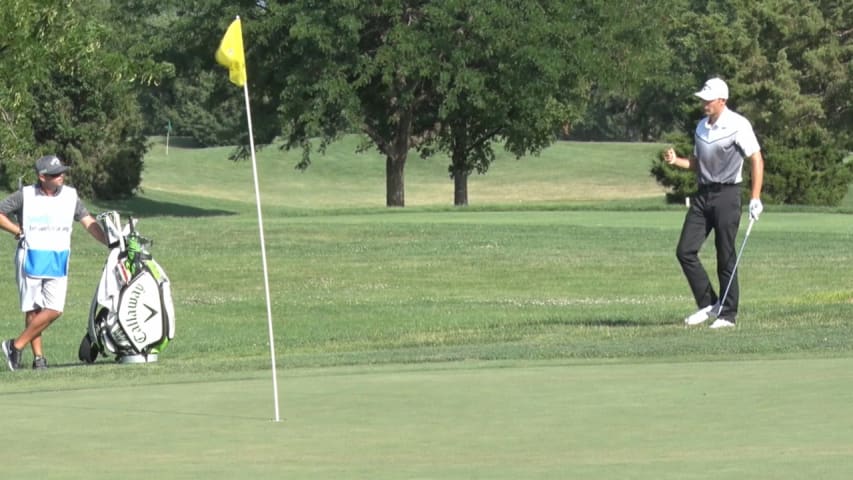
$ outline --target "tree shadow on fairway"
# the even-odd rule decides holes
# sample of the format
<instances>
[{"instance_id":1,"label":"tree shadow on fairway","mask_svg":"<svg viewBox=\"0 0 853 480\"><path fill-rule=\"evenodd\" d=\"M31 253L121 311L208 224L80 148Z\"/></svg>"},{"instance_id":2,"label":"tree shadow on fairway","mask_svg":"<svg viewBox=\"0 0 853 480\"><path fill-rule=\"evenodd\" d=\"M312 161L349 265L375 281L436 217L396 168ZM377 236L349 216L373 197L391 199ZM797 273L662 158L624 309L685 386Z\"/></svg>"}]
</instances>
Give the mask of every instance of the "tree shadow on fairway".
<instances>
[{"instance_id":1,"label":"tree shadow on fairway","mask_svg":"<svg viewBox=\"0 0 853 480\"><path fill-rule=\"evenodd\" d=\"M54 363L49 362L48 370L52 370L76 368L95 368L108 366L119 365L118 361L108 360L103 360L99 359L93 363L88 363L81 361L76 362ZM21 370L30 370L29 364L23 365Z\"/></svg>"},{"instance_id":2,"label":"tree shadow on fairway","mask_svg":"<svg viewBox=\"0 0 853 480\"><path fill-rule=\"evenodd\" d=\"M595 319L577 320L553 319L547 323L558 323L569 326L575 326L607 328L632 328L656 326L666 326L678 324L670 319L639 320L637 319L624 319L617 318L613 319Z\"/></svg>"},{"instance_id":3,"label":"tree shadow on fairway","mask_svg":"<svg viewBox=\"0 0 853 480\"><path fill-rule=\"evenodd\" d=\"M137 196L129 199L104 202L97 205L107 210L114 210L120 212L123 216L146 217L166 216L179 217L201 217L224 216L236 215L237 212L219 209L205 209L192 206L169 202L156 201L151 199Z\"/></svg>"},{"instance_id":4,"label":"tree shadow on fairway","mask_svg":"<svg viewBox=\"0 0 853 480\"><path fill-rule=\"evenodd\" d=\"M614 328L625 327L661 326L672 324L672 321L666 320L647 321L642 321L626 319L604 319L600 320L589 320L581 322L580 323L585 326L602 327Z\"/></svg>"}]
</instances>

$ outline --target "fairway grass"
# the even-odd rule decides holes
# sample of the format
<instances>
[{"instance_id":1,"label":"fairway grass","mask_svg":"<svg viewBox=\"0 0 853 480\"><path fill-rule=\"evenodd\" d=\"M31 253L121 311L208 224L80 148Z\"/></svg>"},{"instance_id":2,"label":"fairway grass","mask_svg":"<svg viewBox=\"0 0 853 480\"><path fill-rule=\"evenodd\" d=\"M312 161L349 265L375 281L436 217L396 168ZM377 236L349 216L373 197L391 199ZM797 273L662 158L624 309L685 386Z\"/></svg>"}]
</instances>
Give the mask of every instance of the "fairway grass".
<instances>
[{"instance_id":1,"label":"fairway grass","mask_svg":"<svg viewBox=\"0 0 853 480\"><path fill-rule=\"evenodd\" d=\"M349 479L567 479L640 479L799 478L846 479L853 475L853 413L850 409L853 359L774 360L622 364L579 362L466 362L374 367L366 366L287 370L280 374L282 422L274 423L270 379L258 373L239 381L199 381L138 387L130 385L0 395L4 429L22 433L2 449L5 478L88 479L94 475L138 479L156 478Z\"/></svg>"},{"instance_id":2,"label":"fairway grass","mask_svg":"<svg viewBox=\"0 0 853 480\"><path fill-rule=\"evenodd\" d=\"M374 152L353 156L356 140L346 137L304 172L292 170L298 154L265 148L259 155L262 209L282 422L275 423L267 309L251 166L226 160L229 149L154 148L146 159L142 194L130 200L91 204L92 212L114 209L139 218L138 231L154 240L151 252L172 279L177 335L155 365L118 365L108 359L81 366L76 354L106 251L75 227L68 300L63 316L44 335L49 371L0 372L0 425L11 439L0 448L1 478L88 479L100 475L128 479L264 478L467 479L708 479L851 478L853 342L853 220L850 197L836 209L769 205L753 230L740 267L741 305L737 329L684 328L681 320L696 307L674 255L685 207L667 204L647 170L660 145L559 143L539 156L518 160L501 154L487 175L470 178L471 207L454 208L446 159L410 157L407 167L407 208L384 208L384 160ZM0 335L7 339L22 327L10 262L0 273ZM700 255L710 273L716 269L712 238ZM0 254L11 258L12 238L1 237Z\"/></svg>"},{"instance_id":3,"label":"fairway grass","mask_svg":"<svg viewBox=\"0 0 853 480\"><path fill-rule=\"evenodd\" d=\"M470 206L513 205L537 203L594 202L621 200L653 199L660 206L664 191L649 173L650 165L662 146L654 144L595 143L559 142L555 148L547 149L538 156L528 156L518 160L500 149L496 152L497 158L485 175L472 174L468 179ZM294 168L301 157L301 151L281 151L273 146L258 150L257 163L262 202L266 205L315 210L346 207L376 208L385 206L385 157L373 150L355 154L359 139L350 135L328 149L324 155L315 152L312 165L303 172ZM205 149L172 149L167 157L162 144L155 143L146 160L143 185L146 192L158 195L178 195L204 200L209 204L219 204L224 200L251 205L255 201L252 174L247 161L227 161L233 149L228 147ZM447 174L449 160L444 154L424 159L411 153L405 167L405 197L407 207L453 206L454 183Z\"/></svg>"}]
</instances>

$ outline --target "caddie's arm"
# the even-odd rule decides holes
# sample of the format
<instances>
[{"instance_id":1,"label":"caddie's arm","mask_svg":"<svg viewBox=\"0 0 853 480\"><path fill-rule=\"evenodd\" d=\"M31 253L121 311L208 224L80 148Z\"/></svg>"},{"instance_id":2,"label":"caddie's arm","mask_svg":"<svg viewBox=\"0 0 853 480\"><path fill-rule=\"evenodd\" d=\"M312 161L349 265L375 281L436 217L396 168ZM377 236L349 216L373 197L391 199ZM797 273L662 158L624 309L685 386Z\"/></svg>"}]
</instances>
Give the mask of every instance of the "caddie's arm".
<instances>
[{"instance_id":1,"label":"caddie's arm","mask_svg":"<svg viewBox=\"0 0 853 480\"><path fill-rule=\"evenodd\" d=\"M106 246L109 246L107 237L105 233L100 225L92 215L88 215L81 218L80 222L83 226L90 234L94 238Z\"/></svg>"},{"instance_id":2,"label":"caddie's arm","mask_svg":"<svg viewBox=\"0 0 853 480\"><path fill-rule=\"evenodd\" d=\"M21 227L10 219L4 214L0 212L0 229L4 230L12 234L17 240L23 233Z\"/></svg>"},{"instance_id":3,"label":"caddie's arm","mask_svg":"<svg viewBox=\"0 0 853 480\"><path fill-rule=\"evenodd\" d=\"M684 169L693 170L695 169L696 164L694 159L690 157L678 157L675 152L673 148L668 148L664 153L664 160L667 164Z\"/></svg>"}]
</instances>

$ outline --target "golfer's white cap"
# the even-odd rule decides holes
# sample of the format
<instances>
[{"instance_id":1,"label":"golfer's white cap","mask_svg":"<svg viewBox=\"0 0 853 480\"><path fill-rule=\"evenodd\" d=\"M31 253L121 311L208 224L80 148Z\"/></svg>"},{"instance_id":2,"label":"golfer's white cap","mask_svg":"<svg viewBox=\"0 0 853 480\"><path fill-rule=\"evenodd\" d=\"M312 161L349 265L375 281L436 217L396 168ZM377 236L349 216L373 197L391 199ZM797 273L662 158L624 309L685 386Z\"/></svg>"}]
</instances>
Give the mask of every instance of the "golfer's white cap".
<instances>
[{"instance_id":1,"label":"golfer's white cap","mask_svg":"<svg viewBox=\"0 0 853 480\"><path fill-rule=\"evenodd\" d=\"M700 91L696 92L694 95L706 101L711 101L719 98L722 99L728 99L729 91L726 83L721 78L712 78L707 80Z\"/></svg>"}]
</instances>

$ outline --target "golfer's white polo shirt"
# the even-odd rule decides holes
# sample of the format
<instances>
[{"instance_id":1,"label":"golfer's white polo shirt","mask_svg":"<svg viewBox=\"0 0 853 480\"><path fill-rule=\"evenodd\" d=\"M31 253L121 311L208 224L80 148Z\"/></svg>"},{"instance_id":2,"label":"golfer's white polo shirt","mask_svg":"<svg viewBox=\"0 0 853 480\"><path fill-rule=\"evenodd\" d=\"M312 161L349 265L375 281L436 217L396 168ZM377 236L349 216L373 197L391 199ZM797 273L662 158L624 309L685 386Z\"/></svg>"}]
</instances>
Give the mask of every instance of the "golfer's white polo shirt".
<instances>
[{"instance_id":1,"label":"golfer's white polo shirt","mask_svg":"<svg viewBox=\"0 0 853 480\"><path fill-rule=\"evenodd\" d=\"M725 107L714 125L710 125L706 116L698 124L695 132L694 151L694 156L698 161L698 181L700 185L714 183L734 184L742 182L742 169L745 157L749 157L760 151L760 147L750 122L743 116Z\"/></svg>"}]
</instances>

